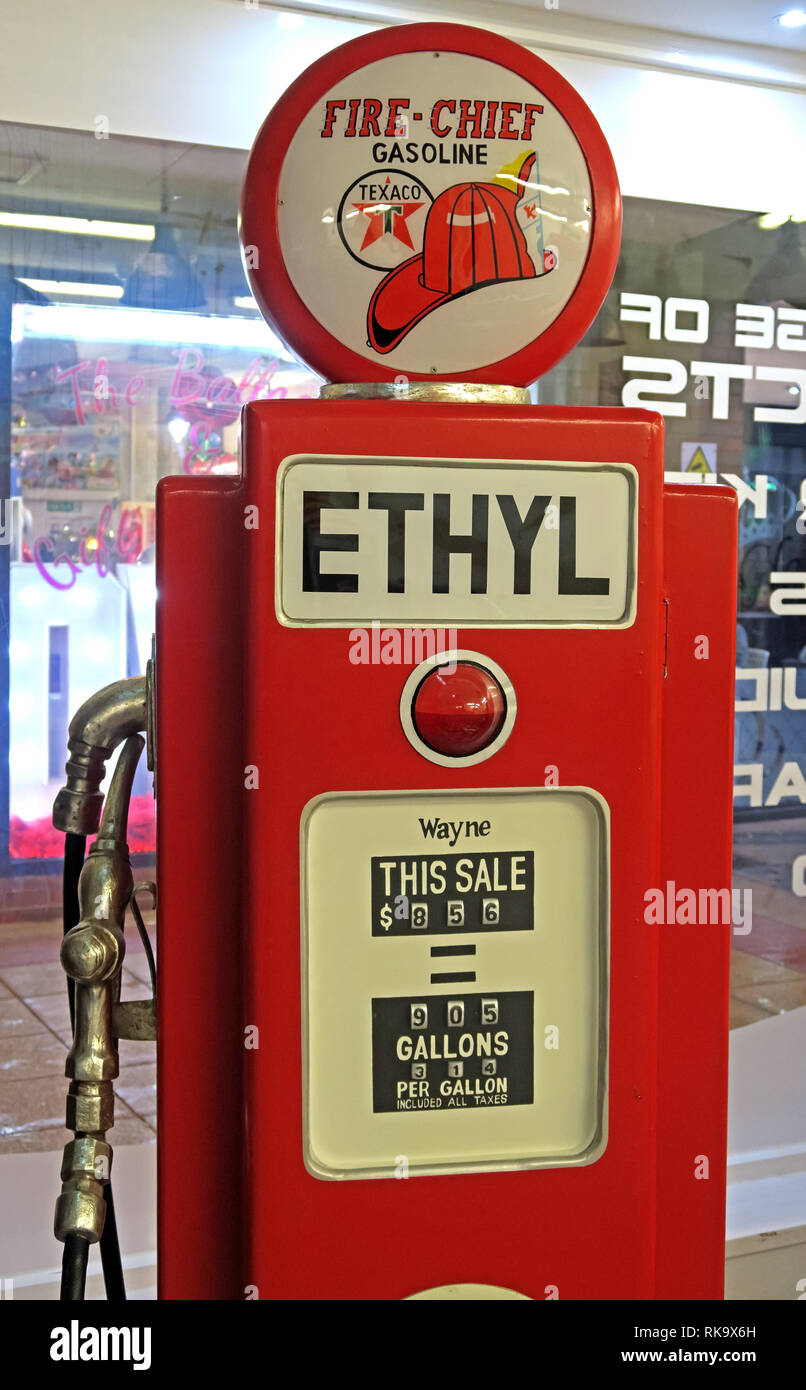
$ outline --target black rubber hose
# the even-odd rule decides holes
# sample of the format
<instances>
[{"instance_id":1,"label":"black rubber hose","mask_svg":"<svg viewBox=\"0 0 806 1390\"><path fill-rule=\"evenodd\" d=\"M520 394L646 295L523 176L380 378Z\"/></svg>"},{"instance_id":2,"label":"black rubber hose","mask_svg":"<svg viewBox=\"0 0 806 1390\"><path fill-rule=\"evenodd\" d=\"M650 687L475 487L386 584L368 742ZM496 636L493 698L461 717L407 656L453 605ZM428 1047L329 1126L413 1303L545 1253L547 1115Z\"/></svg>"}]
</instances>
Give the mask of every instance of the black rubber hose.
<instances>
[{"instance_id":1,"label":"black rubber hose","mask_svg":"<svg viewBox=\"0 0 806 1390\"><path fill-rule=\"evenodd\" d=\"M100 1242L100 1251L107 1301L121 1302L126 1301L126 1294L111 1182L105 1188L106 1214Z\"/></svg>"},{"instance_id":2,"label":"black rubber hose","mask_svg":"<svg viewBox=\"0 0 806 1390\"><path fill-rule=\"evenodd\" d=\"M111 1182L106 1184L105 1191L106 1212L100 1244L100 1252L106 1291L108 1301L126 1301L126 1296ZM69 832L65 835L65 847L63 889L63 928L65 936L78 922L80 918L78 885L86 849L86 837ZM83 1298L89 1247L87 1241L81 1237L70 1237L64 1246L61 1300L79 1301ZM67 977L71 1029L74 1029L75 983ZM76 1288L79 1292L65 1293L65 1287Z\"/></svg>"},{"instance_id":3,"label":"black rubber hose","mask_svg":"<svg viewBox=\"0 0 806 1390\"><path fill-rule=\"evenodd\" d=\"M67 1237L63 1251L60 1301L83 1301L85 1297L85 1288L89 1249L89 1242L83 1236L74 1234Z\"/></svg>"},{"instance_id":4,"label":"black rubber hose","mask_svg":"<svg viewBox=\"0 0 806 1390\"><path fill-rule=\"evenodd\" d=\"M78 884L85 857L86 845L86 836L68 832L65 836L65 844L63 882L63 931L65 935L78 923L80 915L78 892ZM69 976L67 982L71 1032L74 1028L75 982Z\"/></svg>"}]
</instances>

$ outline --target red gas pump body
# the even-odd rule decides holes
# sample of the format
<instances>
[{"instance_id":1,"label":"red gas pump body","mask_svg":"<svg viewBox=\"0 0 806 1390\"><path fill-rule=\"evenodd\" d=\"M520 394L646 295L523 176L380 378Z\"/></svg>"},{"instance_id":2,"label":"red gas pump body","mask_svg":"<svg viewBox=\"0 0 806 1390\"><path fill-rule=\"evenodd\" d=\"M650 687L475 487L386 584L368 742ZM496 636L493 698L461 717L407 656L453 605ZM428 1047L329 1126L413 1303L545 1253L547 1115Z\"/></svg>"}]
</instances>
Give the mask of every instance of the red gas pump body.
<instances>
[{"instance_id":1,"label":"red gas pump body","mask_svg":"<svg viewBox=\"0 0 806 1390\"><path fill-rule=\"evenodd\" d=\"M735 663L735 610L738 508L733 488L668 484L664 488L664 574L669 616L663 697L663 795L661 841L662 879L676 888L728 889L731 882L732 857L733 699ZM658 1228L656 1297L670 1299L721 1299L724 1279L728 1077L728 1028L731 922L722 911L718 920L667 923L659 928L658 1063Z\"/></svg>"},{"instance_id":2,"label":"red gas pump body","mask_svg":"<svg viewBox=\"0 0 806 1390\"><path fill-rule=\"evenodd\" d=\"M325 55L288 89L256 137L243 192L240 229L249 284L266 318L318 372L343 383L327 400L257 402L244 410L240 479L164 479L158 490L157 734L161 992L159 1001L160 1283L163 1298L392 1299L502 1295L533 1299L720 1297L724 1220L726 1020L730 923L678 922L675 891L725 890L730 874L730 780L736 497L720 489L664 487L662 418L642 410L538 408L514 401L586 332L605 296L617 259L621 201L612 156L591 112L556 71L507 40L448 24L377 31ZM404 640L412 629L450 634L435 654ZM683 767L696 759L697 815Z\"/></svg>"},{"instance_id":3,"label":"red gas pump body","mask_svg":"<svg viewBox=\"0 0 806 1390\"><path fill-rule=\"evenodd\" d=\"M723 635L734 603L735 501L720 488L663 489L662 419L644 411L338 401L261 403L245 409L242 481L165 479L158 491L157 729L161 935L160 1049L160 1281L167 1298L400 1299L447 1284L495 1285L533 1299L720 1297L726 1063L727 928L652 926L645 919L647 890L690 877L693 889L729 883L730 791L727 751L732 653ZM594 1162L573 1166L327 1180L305 1167L303 1138L306 1009L300 960L300 825L309 802L328 793L543 788L553 767L561 787L592 788L609 808L610 919L606 1146ZM527 460L631 466L638 474L634 621L618 628L461 626L458 645L487 657L507 674L517 695L517 715L509 738L490 758L471 767L445 767L423 758L401 729L400 695L411 668L349 662L348 626L287 625L278 618L276 496L280 465L300 454L375 459ZM683 778L661 774L691 755L693 726L702 788L695 828ZM690 632L712 634L711 661L695 663L686 646ZM696 1262L682 1229L709 1245L708 1261ZM695 1181L694 1156L711 1155L711 1181ZM363 1075L345 1075L345 1087L369 1088L369 1058ZM690 536L708 534L694 571ZM399 1115L400 1154L415 1116ZM198 558L215 553L215 575ZM704 971L690 970L692 948Z\"/></svg>"}]
</instances>

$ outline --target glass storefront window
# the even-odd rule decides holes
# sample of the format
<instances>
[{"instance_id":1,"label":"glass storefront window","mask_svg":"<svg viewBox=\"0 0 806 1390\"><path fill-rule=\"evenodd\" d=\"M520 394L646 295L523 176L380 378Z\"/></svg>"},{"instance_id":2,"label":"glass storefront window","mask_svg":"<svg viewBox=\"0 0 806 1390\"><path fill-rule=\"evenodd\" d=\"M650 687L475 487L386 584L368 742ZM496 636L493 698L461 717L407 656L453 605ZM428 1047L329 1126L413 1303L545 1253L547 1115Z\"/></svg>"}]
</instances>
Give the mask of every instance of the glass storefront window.
<instances>
[{"instance_id":1,"label":"glass storefront window","mask_svg":"<svg viewBox=\"0 0 806 1390\"><path fill-rule=\"evenodd\" d=\"M138 140L119 140L115 161L85 134L7 126L5 138L23 174L0 195L0 328L12 348L0 394L10 405L4 573L9 661L7 726L8 804L0 809L11 861L55 858L62 854L62 836L50 826L53 797L63 778L68 724L77 707L101 685L144 670L154 621L155 487L169 473L222 474L237 472L239 414L247 400L316 395L319 382L270 331L251 300L241 265L235 219L245 153ZM148 774L139 770L130 823L132 850L154 850L154 808ZM215 564L215 556L198 555L200 564Z\"/></svg>"},{"instance_id":2,"label":"glass storefront window","mask_svg":"<svg viewBox=\"0 0 806 1390\"><path fill-rule=\"evenodd\" d=\"M645 406L665 415L666 473L700 486L720 482L734 486L740 498L734 803L735 821L734 886L753 888L755 905L754 942L761 942L765 923L796 923L806 889L806 430L806 224L774 215L626 198L621 256L614 283L599 317L577 350L537 385L541 403ZM692 829L696 828L697 767L691 767Z\"/></svg>"}]
</instances>

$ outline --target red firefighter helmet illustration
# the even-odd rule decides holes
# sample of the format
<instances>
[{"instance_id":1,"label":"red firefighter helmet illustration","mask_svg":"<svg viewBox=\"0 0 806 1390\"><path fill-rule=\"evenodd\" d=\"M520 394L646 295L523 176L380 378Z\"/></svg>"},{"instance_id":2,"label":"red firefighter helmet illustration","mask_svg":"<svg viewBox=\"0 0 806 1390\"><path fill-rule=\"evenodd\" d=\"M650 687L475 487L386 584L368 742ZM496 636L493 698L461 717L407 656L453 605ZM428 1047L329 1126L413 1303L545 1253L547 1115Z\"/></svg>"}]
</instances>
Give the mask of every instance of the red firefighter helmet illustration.
<instances>
[{"instance_id":1,"label":"red firefighter helmet illustration","mask_svg":"<svg viewBox=\"0 0 806 1390\"><path fill-rule=\"evenodd\" d=\"M482 287L506 281L532 279L553 270L558 262L557 249L543 246L539 202L530 179L536 164L536 152L530 151L498 174L495 182L463 182L451 186L436 197L429 210L424 229L423 251L387 273L375 290L369 304L367 321L369 345L379 354L392 351L421 320L443 304ZM539 237L532 252L518 214L521 208L534 222Z\"/></svg>"}]
</instances>

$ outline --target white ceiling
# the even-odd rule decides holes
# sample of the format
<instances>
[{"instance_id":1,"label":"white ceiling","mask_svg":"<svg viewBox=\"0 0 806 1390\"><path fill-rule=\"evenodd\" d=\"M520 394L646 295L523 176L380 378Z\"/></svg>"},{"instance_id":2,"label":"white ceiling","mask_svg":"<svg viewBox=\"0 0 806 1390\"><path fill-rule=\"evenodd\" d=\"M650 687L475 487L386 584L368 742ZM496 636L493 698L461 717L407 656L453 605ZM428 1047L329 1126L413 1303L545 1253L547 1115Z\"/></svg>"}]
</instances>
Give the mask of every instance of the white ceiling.
<instances>
[{"instance_id":1,"label":"white ceiling","mask_svg":"<svg viewBox=\"0 0 806 1390\"><path fill-rule=\"evenodd\" d=\"M792 50L806 50L806 28L788 29L777 23L776 16L791 8L806 7L804 0L797 6L787 0L674 0L673 5L666 0L560 0L557 10L548 12L547 17L572 16L684 34L724 41L779 47ZM511 5L531 11L533 19L546 7L541 0L507 0L506 9ZM488 0L491 15L503 7L497 0Z\"/></svg>"},{"instance_id":2,"label":"white ceiling","mask_svg":"<svg viewBox=\"0 0 806 1390\"><path fill-rule=\"evenodd\" d=\"M311 17L328 15L373 24L443 20L489 27L531 47L584 52L607 60L622 59L648 65L675 66L758 81L802 86L806 63L806 28L786 29L777 22L777 16L793 6L789 0L663 0L556 0L494 0L264 0L270 10L298 11ZM743 60L741 72L731 60Z\"/></svg>"}]
</instances>

